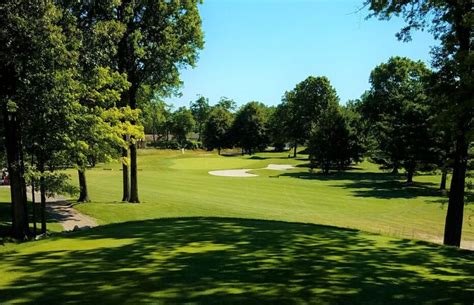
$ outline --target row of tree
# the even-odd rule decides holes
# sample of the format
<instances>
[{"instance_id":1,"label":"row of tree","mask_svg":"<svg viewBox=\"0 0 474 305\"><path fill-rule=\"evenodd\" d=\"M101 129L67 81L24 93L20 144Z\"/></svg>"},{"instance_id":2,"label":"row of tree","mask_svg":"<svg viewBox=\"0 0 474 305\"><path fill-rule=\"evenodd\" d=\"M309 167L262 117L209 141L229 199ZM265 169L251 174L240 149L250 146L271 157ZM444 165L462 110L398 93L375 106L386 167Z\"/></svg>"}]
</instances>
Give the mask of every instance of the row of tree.
<instances>
[{"instance_id":1,"label":"row of tree","mask_svg":"<svg viewBox=\"0 0 474 305\"><path fill-rule=\"evenodd\" d=\"M143 137L143 129L140 125L139 99L154 92L164 96L173 93L180 83L179 68L193 66L204 43L198 7L199 0L180 1L128 0L79 1L73 0L1 1L0 7L0 80L1 130L11 184L12 212L12 236L19 239L28 238L37 232L30 232L27 199L27 185L41 192L41 232L46 233L45 201L49 194L72 190L65 175L57 169L73 166L78 169L81 201L88 201L85 169L112 158L121 157L123 168L123 201L138 202L137 157L137 141ZM34 203L33 216L38 215ZM33 222L36 230L36 218Z\"/></svg>"}]
</instances>

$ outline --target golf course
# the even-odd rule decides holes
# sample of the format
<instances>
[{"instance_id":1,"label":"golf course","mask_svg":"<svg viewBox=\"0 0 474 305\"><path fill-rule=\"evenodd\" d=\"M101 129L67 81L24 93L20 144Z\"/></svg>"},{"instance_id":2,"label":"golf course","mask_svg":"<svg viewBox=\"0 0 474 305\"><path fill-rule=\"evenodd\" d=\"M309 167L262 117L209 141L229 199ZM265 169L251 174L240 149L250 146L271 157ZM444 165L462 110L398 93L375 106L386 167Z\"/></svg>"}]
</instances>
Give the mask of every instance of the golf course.
<instances>
[{"instance_id":1,"label":"golf course","mask_svg":"<svg viewBox=\"0 0 474 305\"><path fill-rule=\"evenodd\" d=\"M285 153L261 153L251 156L230 155L222 156L204 151L171 151L148 149L139 151L139 167L142 202L137 204L120 203L120 163L102 164L87 172L92 202L75 204L76 210L97 220L99 227L76 232L54 233L49 239L16 245L9 242L0 248L0 304L320 304L469 304L474 293L474 252L432 243L441 241L446 210L446 195L437 189L439 176L430 174L416 176L414 186L404 186L402 177L378 170L376 165L364 162L345 172L324 175L318 172L310 173L304 155L290 160ZM473 206L467 204L462 246L467 247L474 241L474 229L472 225ZM222 177L210 175L209 171L249 168L256 177ZM293 169L281 170L264 169L270 164L294 165ZM50 217L50 229L59 232L60 226ZM2 189L2 198L8 198L6 190Z\"/></svg>"}]
</instances>

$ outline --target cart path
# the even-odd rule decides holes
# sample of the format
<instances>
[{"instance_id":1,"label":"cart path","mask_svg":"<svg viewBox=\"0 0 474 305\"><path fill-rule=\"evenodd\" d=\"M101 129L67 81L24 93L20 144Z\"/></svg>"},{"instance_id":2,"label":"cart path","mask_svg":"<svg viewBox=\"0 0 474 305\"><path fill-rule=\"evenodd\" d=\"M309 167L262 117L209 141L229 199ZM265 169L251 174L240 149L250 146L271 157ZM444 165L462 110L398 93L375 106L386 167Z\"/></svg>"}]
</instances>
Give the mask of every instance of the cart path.
<instances>
[{"instance_id":1,"label":"cart path","mask_svg":"<svg viewBox=\"0 0 474 305\"><path fill-rule=\"evenodd\" d=\"M54 197L47 197L47 201L46 208L47 212L51 214L53 218L57 220L63 227L65 231L71 231L79 229L85 229L94 227L98 226L97 221L93 218L89 216L83 214L76 210L73 205L66 201L63 196L56 196ZM37 191L35 194L35 201L40 203L40 196ZM29 191L28 197L31 198L31 191Z\"/></svg>"}]
</instances>

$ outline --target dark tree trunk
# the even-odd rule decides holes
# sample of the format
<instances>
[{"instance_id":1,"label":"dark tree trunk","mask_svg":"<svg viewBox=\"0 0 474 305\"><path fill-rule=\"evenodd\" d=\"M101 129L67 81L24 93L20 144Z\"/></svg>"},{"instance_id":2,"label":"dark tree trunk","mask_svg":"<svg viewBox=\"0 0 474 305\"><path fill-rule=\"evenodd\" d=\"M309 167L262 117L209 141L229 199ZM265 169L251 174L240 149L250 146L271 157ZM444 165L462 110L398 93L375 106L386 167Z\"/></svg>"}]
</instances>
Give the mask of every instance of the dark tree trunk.
<instances>
[{"instance_id":1,"label":"dark tree trunk","mask_svg":"<svg viewBox=\"0 0 474 305\"><path fill-rule=\"evenodd\" d=\"M138 177L137 158L137 148L136 141L132 141L129 148L130 148L130 192L129 203L139 203L138 186ZM138 84L132 80L132 85L129 90L129 102L131 109L137 109L136 100L136 96L138 88ZM131 122L132 124L136 124L136 122Z\"/></svg>"},{"instance_id":2,"label":"dark tree trunk","mask_svg":"<svg viewBox=\"0 0 474 305\"><path fill-rule=\"evenodd\" d=\"M407 179L406 183L408 184L412 184L413 183L414 169L408 169L407 172Z\"/></svg>"},{"instance_id":3,"label":"dark tree trunk","mask_svg":"<svg viewBox=\"0 0 474 305\"><path fill-rule=\"evenodd\" d=\"M464 205L465 177L467 168L468 152L468 147L464 133L458 137L456 144L456 149L453 167L453 170L449 195L449 202L447 211L444 235L444 244L459 247L461 242Z\"/></svg>"},{"instance_id":4,"label":"dark tree trunk","mask_svg":"<svg viewBox=\"0 0 474 305\"><path fill-rule=\"evenodd\" d=\"M32 205L32 213L33 231L33 236L36 236L37 234L37 211L36 202L35 189L35 185L34 181L32 181L31 186Z\"/></svg>"},{"instance_id":5,"label":"dark tree trunk","mask_svg":"<svg viewBox=\"0 0 474 305\"><path fill-rule=\"evenodd\" d=\"M295 159L297 156L297 142L295 141L294 145L294 149L293 156Z\"/></svg>"},{"instance_id":6,"label":"dark tree trunk","mask_svg":"<svg viewBox=\"0 0 474 305\"><path fill-rule=\"evenodd\" d=\"M45 180L43 175L45 170L44 171L45 166L43 161L39 161L39 170L41 174L40 181L40 208L41 228L41 234L45 234L47 232L46 213L46 191Z\"/></svg>"},{"instance_id":7,"label":"dark tree trunk","mask_svg":"<svg viewBox=\"0 0 474 305\"><path fill-rule=\"evenodd\" d=\"M123 159L122 165L123 185L123 192L122 201L126 202L127 201L129 200L130 195L129 190L130 192L129 177L129 172L127 163ZM124 148L122 148L122 158L126 159L127 157L128 159L128 149ZM127 137L123 137L126 139L127 141Z\"/></svg>"},{"instance_id":8,"label":"dark tree trunk","mask_svg":"<svg viewBox=\"0 0 474 305\"><path fill-rule=\"evenodd\" d=\"M472 1L450 1L454 14L454 28L457 39L459 43L459 48L456 53L457 58L460 63L459 67L460 71L460 86L456 93L458 93L456 97L462 102L463 108L460 117L456 118L458 121L458 134L456 140L452 178L449 194L449 201L446 219L444 235L444 244L459 247L461 242L463 219L465 183L468 159L468 152L469 144L467 136L467 132L471 130L472 110L472 103L468 102L472 100L472 64L469 58L471 52L472 30L470 24L466 20L468 14L472 14Z\"/></svg>"},{"instance_id":9,"label":"dark tree trunk","mask_svg":"<svg viewBox=\"0 0 474 305\"><path fill-rule=\"evenodd\" d=\"M443 168L442 173L440 185L439 189L442 190L446 190L447 176L447 168Z\"/></svg>"},{"instance_id":10,"label":"dark tree trunk","mask_svg":"<svg viewBox=\"0 0 474 305\"><path fill-rule=\"evenodd\" d=\"M218 154L220 157L221 153L221 148L219 146L218 150Z\"/></svg>"},{"instance_id":11,"label":"dark tree trunk","mask_svg":"<svg viewBox=\"0 0 474 305\"><path fill-rule=\"evenodd\" d=\"M90 200L88 192L86 177L85 169L78 169L78 173L80 192L78 202L90 202Z\"/></svg>"},{"instance_id":12,"label":"dark tree trunk","mask_svg":"<svg viewBox=\"0 0 474 305\"><path fill-rule=\"evenodd\" d=\"M398 166L399 165L394 165L392 169L391 175L392 174L398 174L399 173Z\"/></svg>"},{"instance_id":13,"label":"dark tree trunk","mask_svg":"<svg viewBox=\"0 0 474 305\"><path fill-rule=\"evenodd\" d=\"M131 188L129 202L134 203L139 203L138 189L137 172L137 149L136 144L131 144L130 147L131 171Z\"/></svg>"},{"instance_id":14,"label":"dark tree trunk","mask_svg":"<svg viewBox=\"0 0 474 305\"><path fill-rule=\"evenodd\" d=\"M16 113L8 111L6 103L3 106L3 117L5 132L5 145L6 149L9 175L10 181L10 185L12 216L12 223L11 232L13 238L20 239L25 239L30 235L28 222L27 209L26 187L24 178L20 134Z\"/></svg>"}]
</instances>

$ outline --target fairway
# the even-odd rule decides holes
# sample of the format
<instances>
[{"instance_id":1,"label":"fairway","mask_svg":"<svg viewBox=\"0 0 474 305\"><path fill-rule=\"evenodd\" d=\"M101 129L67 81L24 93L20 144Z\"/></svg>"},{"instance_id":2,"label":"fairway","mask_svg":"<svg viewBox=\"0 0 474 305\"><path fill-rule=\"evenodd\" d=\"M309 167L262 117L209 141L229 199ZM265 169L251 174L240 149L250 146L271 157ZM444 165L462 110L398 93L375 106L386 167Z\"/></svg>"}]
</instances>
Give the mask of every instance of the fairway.
<instances>
[{"instance_id":1,"label":"fairway","mask_svg":"<svg viewBox=\"0 0 474 305\"><path fill-rule=\"evenodd\" d=\"M414 186L404 186L404 175L394 175L378 170L376 165L363 163L346 172L327 175L309 173L306 160L287 158L287 153L263 153L251 156L220 156L203 152L188 151L184 154L176 151L140 150L139 161L140 205L121 204L121 173L119 163L103 165L87 172L92 203L77 205L80 211L97 219L101 224L165 217L202 216L236 217L322 224L356 229L393 236L441 242L447 206L447 196L438 190L439 176L427 175L416 176ZM468 203L465 212L463 237L466 242L474 242L474 207ZM248 172L259 176L242 178L211 176L209 170L255 169ZM283 171L264 169L270 164L292 164L297 168ZM71 174L76 180L76 173L71 170Z\"/></svg>"},{"instance_id":2,"label":"fairway","mask_svg":"<svg viewBox=\"0 0 474 305\"><path fill-rule=\"evenodd\" d=\"M103 164L87 172L92 202L74 205L77 210L98 220L100 227L80 232L57 233L47 240L18 245L8 244L0 248L0 304L312 304L470 304L474 291L474 255L472 251L456 249L413 239L440 241L446 209L446 197L436 189L438 176L424 175L415 177L416 184L408 187L403 184L403 176L395 176L381 171L368 162L343 173L335 173L327 176L309 172L304 159L290 159L279 153L262 153L252 156L220 156L199 151L178 152L174 151L142 150L139 155L141 204L119 203L121 170L119 163ZM247 168L258 176L241 178L212 176L207 171ZM467 204L463 244L469 245L474 239L472 221L473 207ZM293 164L295 168L284 170L265 169L268 164ZM53 232L60 226L51 217ZM2 189L2 198L7 199L7 193ZM75 171L69 170L74 179Z\"/></svg>"}]
</instances>

